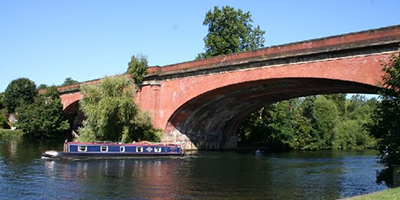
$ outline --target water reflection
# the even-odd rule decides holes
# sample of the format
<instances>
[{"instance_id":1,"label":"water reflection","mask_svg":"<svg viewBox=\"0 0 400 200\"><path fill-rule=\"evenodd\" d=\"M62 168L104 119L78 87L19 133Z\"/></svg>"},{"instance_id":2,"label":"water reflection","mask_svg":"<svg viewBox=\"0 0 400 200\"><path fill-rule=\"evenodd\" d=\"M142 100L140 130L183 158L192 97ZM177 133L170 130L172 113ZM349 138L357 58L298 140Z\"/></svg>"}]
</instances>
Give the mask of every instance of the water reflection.
<instances>
[{"instance_id":1,"label":"water reflection","mask_svg":"<svg viewBox=\"0 0 400 200\"><path fill-rule=\"evenodd\" d=\"M262 152L202 152L182 158L162 158L111 160L46 160L40 159L42 152L46 149L62 149L62 142L48 141L39 142L21 141L6 141L0 144L0 187L1 199L56 199L60 198L73 199L335 199L362 194L386 188L375 183L375 171L382 167L376 163L375 152L371 151L334 151L274 153Z\"/></svg>"},{"instance_id":2,"label":"water reflection","mask_svg":"<svg viewBox=\"0 0 400 200\"><path fill-rule=\"evenodd\" d=\"M29 163L36 159L40 158L42 153L48 149L62 150L62 140L46 140L32 141L25 139L19 138L3 140L0 138L1 143L0 144L0 151L1 159L5 162L11 164L24 164Z\"/></svg>"},{"instance_id":3,"label":"water reflection","mask_svg":"<svg viewBox=\"0 0 400 200\"><path fill-rule=\"evenodd\" d=\"M78 197L103 198L110 198L133 199L137 198L144 199L174 199L177 195L172 188L182 188L183 181L177 178L176 174L182 162L177 159L164 159L144 159L136 160L132 159L120 160L94 160L76 161L48 160L44 161L46 175L50 179L57 179L60 177L73 182L63 187L67 190L74 190ZM75 185L81 185L77 188Z\"/></svg>"}]
</instances>

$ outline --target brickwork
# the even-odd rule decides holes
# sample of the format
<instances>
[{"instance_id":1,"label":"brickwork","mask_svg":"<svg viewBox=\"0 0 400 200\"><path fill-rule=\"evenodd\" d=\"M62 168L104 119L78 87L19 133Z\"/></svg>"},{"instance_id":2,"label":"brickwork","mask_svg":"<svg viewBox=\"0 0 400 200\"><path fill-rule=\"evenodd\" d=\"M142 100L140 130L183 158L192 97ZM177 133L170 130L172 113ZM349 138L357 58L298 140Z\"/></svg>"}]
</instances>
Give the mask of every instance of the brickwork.
<instances>
[{"instance_id":1,"label":"brickwork","mask_svg":"<svg viewBox=\"0 0 400 200\"><path fill-rule=\"evenodd\" d=\"M376 87L382 76L381 63L388 59L397 50L400 40L400 26L394 26L385 28L283 45L252 51L228 55L162 67L153 67L148 69L149 75L145 79L144 85L137 95L136 100L141 109L148 111L152 118L154 126L164 130L163 141L170 142L183 142L187 148L219 149L236 147L237 139L235 135L238 126L243 118L252 111L264 105L296 97L317 94L342 93L375 93ZM81 97L76 87L71 86L61 97L65 109Z\"/></svg>"}]
</instances>

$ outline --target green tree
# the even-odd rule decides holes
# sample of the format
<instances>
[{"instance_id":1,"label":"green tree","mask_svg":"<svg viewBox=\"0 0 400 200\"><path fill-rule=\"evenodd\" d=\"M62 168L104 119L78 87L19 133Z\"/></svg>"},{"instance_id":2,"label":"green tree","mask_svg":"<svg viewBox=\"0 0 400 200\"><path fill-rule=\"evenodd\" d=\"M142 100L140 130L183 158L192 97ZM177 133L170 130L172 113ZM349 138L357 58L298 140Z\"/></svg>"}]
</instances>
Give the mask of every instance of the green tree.
<instances>
[{"instance_id":1,"label":"green tree","mask_svg":"<svg viewBox=\"0 0 400 200\"><path fill-rule=\"evenodd\" d=\"M318 132L319 134L319 138L321 142L322 143L320 147L323 148L327 148L327 149L332 147L332 143L334 138L334 134L333 130L337 123L338 123L339 117L339 112L334 102L325 98L324 96L318 96L315 101L314 104L314 113L316 122L315 124L315 128Z\"/></svg>"},{"instance_id":2,"label":"green tree","mask_svg":"<svg viewBox=\"0 0 400 200\"><path fill-rule=\"evenodd\" d=\"M6 114L5 110L4 99L5 94L4 93L0 93L0 128L4 128L6 124L7 120Z\"/></svg>"},{"instance_id":3,"label":"green tree","mask_svg":"<svg viewBox=\"0 0 400 200\"><path fill-rule=\"evenodd\" d=\"M132 81L123 76L117 77L107 77L101 80L103 81L96 85L82 85L81 90L83 97L80 103L80 107L86 117L83 123L84 127L80 129L79 141L113 141L128 142L146 140L159 141L159 135L158 131L152 128L150 118L147 114L142 112L134 102L134 89Z\"/></svg>"},{"instance_id":4,"label":"green tree","mask_svg":"<svg viewBox=\"0 0 400 200\"><path fill-rule=\"evenodd\" d=\"M358 94L350 97L350 99L346 101L346 116L344 117L351 119L355 119L354 111L358 109L358 108L362 106L368 101L364 95L360 95Z\"/></svg>"},{"instance_id":5,"label":"green tree","mask_svg":"<svg viewBox=\"0 0 400 200\"><path fill-rule=\"evenodd\" d=\"M40 138L61 137L63 132L69 129L68 121L63 118L62 113L62 105L56 87L50 87L46 89L46 92L36 97L33 103L29 104L25 103L16 108L17 114L16 116L18 120L16 124L17 129L21 129L25 134L25 136L33 138Z\"/></svg>"},{"instance_id":6,"label":"green tree","mask_svg":"<svg viewBox=\"0 0 400 200\"><path fill-rule=\"evenodd\" d=\"M40 84L37 88L37 90L40 90L48 88L49 87L45 84Z\"/></svg>"},{"instance_id":7,"label":"green tree","mask_svg":"<svg viewBox=\"0 0 400 200\"><path fill-rule=\"evenodd\" d=\"M295 149L308 150L316 150L321 149L320 134L315 128L315 124L317 123L317 119L315 118L315 114L314 103L316 99L316 96L305 97L299 98L299 105L295 111L296 113L293 122L294 131L292 139L289 143L291 148Z\"/></svg>"},{"instance_id":8,"label":"green tree","mask_svg":"<svg viewBox=\"0 0 400 200\"><path fill-rule=\"evenodd\" d=\"M293 136L289 143L291 148L297 149L308 150L314 150L327 149L332 148L332 144L334 139L334 133L332 129L334 128L339 120L339 113L336 105L333 101L326 98L326 97L322 95L320 96L313 96L302 98L299 105L295 111L296 112L294 120L292 121L294 129Z\"/></svg>"},{"instance_id":9,"label":"green tree","mask_svg":"<svg viewBox=\"0 0 400 200\"><path fill-rule=\"evenodd\" d=\"M288 147L288 143L291 138L294 131L293 128L292 123L294 116L292 110L292 105L294 100L290 100L288 101L283 101L272 105L267 107L264 110L265 113L263 119L265 128L264 126L263 130L267 132L266 139L265 143L270 147L277 149L283 148L283 149Z\"/></svg>"},{"instance_id":10,"label":"green tree","mask_svg":"<svg viewBox=\"0 0 400 200\"><path fill-rule=\"evenodd\" d=\"M72 85L80 83L79 82L75 80L70 77L69 77L67 78L66 78L61 86L65 86Z\"/></svg>"},{"instance_id":11,"label":"green tree","mask_svg":"<svg viewBox=\"0 0 400 200\"><path fill-rule=\"evenodd\" d=\"M334 102L336 106L340 116L343 116L345 114L346 110L346 94L332 94L328 95L324 95L325 98Z\"/></svg>"},{"instance_id":12,"label":"green tree","mask_svg":"<svg viewBox=\"0 0 400 200\"><path fill-rule=\"evenodd\" d=\"M333 149L365 149L375 147L376 143L375 139L372 137L364 127L364 122L359 120L347 120L341 121L337 124L333 130L335 137L333 143Z\"/></svg>"},{"instance_id":13,"label":"green tree","mask_svg":"<svg viewBox=\"0 0 400 200\"><path fill-rule=\"evenodd\" d=\"M385 182L387 186L392 186L393 182L392 183L393 172L392 165L400 165L400 60L399 55L393 55L389 62L385 63L383 67L384 75L379 92L381 101L378 104L373 113L371 123L369 127L370 132L378 139L378 145L380 161L386 168L382 170L378 173L378 182Z\"/></svg>"},{"instance_id":14,"label":"green tree","mask_svg":"<svg viewBox=\"0 0 400 200\"><path fill-rule=\"evenodd\" d=\"M19 105L32 103L37 94L36 87L35 83L32 81L26 78L21 78L11 81L10 83L5 90L4 103L8 113L14 113L15 110Z\"/></svg>"},{"instance_id":15,"label":"green tree","mask_svg":"<svg viewBox=\"0 0 400 200\"><path fill-rule=\"evenodd\" d=\"M128 66L127 73L131 75L132 80L133 80L135 85L139 88L140 88L144 80L144 78L147 74L147 70L148 64L147 57L143 55L139 54L137 56L133 56L132 55L131 60L128 64Z\"/></svg>"},{"instance_id":16,"label":"green tree","mask_svg":"<svg viewBox=\"0 0 400 200\"><path fill-rule=\"evenodd\" d=\"M320 143L318 139L318 134L313 127L311 121L311 119L306 117L302 115L297 114L293 122L293 126L294 132L292 138L289 142L290 147L294 149L307 150L315 150L320 149Z\"/></svg>"},{"instance_id":17,"label":"green tree","mask_svg":"<svg viewBox=\"0 0 400 200\"><path fill-rule=\"evenodd\" d=\"M262 143L276 149L288 148L306 150L335 149L359 149L372 148L377 144L375 140L368 131L364 130L364 126L371 121L371 113L376 104L376 99L367 100L364 96L358 95L354 96L349 100L343 99L341 94L339 98L329 98L337 95L319 95L315 96L304 97L276 103L262 108L256 112L252 113L248 119L245 120L238 130L240 142L248 143L252 144L257 143ZM339 111L340 106L347 113L343 116ZM343 105L344 107L337 105Z\"/></svg>"},{"instance_id":18,"label":"green tree","mask_svg":"<svg viewBox=\"0 0 400 200\"><path fill-rule=\"evenodd\" d=\"M4 101L5 97L5 93L0 93L0 110L5 108L5 104Z\"/></svg>"},{"instance_id":19,"label":"green tree","mask_svg":"<svg viewBox=\"0 0 400 200\"><path fill-rule=\"evenodd\" d=\"M263 107L256 112L252 113L249 118L245 120L242 124L239 129L239 136L241 141L247 143L254 144L261 143L268 146L269 148L280 149L288 148L288 144L292 136L294 129L293 131L292 121L294 116L292 110L292 106L295 100L291 100L289 101L284 101L274 104Z\"/></svg>"},{"instance_id":20,"label":"green tree","mask_svg":"<svg viewBox=\"0 0 400 200\"><path fill-rule=\"evenodd\" d=\"M240 9L237 10L229 6L223 6L222 9L214 6L214 10L209 10L206 14L203 24L208 27L208 35L204 38L205 46L205 52L198 55L197 59L207 58L219 55L228 54L242 51L253 50L263 47L265 39L263 37L265 31L262 31L259 26L254 28L252 24L253 20L251 18L250 12L244 12Z\"/></svg>"},{"instance_id":21,"label":"green tree","mask_svg":"<svg viewBox=\"0 0 400 200\"><path fill-rule=\"evenodd\" d=\"M0 114L0 129L3 128L5 128L7 121L7 119L4 115Z\"/></svg>"}]
</instances>

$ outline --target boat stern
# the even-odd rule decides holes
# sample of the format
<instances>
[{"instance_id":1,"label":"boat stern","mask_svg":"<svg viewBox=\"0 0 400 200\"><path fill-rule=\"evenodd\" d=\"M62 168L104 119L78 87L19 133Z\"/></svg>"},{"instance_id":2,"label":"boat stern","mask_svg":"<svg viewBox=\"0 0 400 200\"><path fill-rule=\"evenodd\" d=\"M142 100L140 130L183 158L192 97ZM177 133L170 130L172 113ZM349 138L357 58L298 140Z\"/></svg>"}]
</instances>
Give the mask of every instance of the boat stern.
<instances>
[{"instance_id":1,"label":"boat stern","mask_svg":"<svg viewBox=\"0 0 400 200\"><path fill-rule=\"evenodd\" d=\"M51 158L58 157L59 156L59 152L52 150L49 150L45 151L42 155L42 156Z\"/></svg>"}]
</instances>

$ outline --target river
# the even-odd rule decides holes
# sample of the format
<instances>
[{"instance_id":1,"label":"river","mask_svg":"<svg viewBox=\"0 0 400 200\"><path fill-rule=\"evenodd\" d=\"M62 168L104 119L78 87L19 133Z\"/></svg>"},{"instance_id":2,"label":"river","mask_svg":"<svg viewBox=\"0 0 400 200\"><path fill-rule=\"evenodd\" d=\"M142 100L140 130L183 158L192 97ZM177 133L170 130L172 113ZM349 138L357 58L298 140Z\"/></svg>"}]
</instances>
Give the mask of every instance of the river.
<instances>
[{"instance_id":1,"label":"river","mask_svg":"<svg viewBox=\"0 0 400 200\"><path fill-rule=\"evenodd\" d=\"M375 183L376 170L383 168L377 163L376 152L372 150L354 151L316 151L312 152L294 151L279 153L274 153L259 151L233 151L199 152L180 158L156 158L113 160L80 160L72 161L41 159L41 154L45 149L62 149L62 141L55 141L47 140L39 142L34 142L22 140L14 141L0 140L0 199L283 199L335 199L369 193L387 188Z\"/></svg>"}]
</instances>

